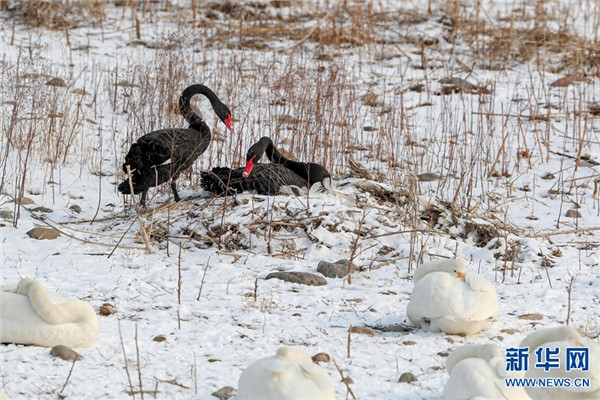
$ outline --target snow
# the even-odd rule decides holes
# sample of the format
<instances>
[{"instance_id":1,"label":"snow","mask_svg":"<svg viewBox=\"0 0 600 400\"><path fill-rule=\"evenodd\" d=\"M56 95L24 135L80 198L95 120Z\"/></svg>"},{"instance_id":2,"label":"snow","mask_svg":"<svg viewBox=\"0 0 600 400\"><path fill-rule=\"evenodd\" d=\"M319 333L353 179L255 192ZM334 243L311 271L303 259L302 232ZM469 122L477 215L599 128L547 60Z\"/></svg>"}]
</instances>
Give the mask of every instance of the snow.
<instances>
[{"instance_id":1,"label":"snow","mask_svg":"<svg viewBox=\"0 0 600 400\"><path fill-rule=\"evenodd\" d=\"M495 342L503 349L516 345L536 327L568 322L586 336L598 342L600 306L599 201L592 195L600 167L600 120L586 112L588 104L600 101L598 76L559 89L548 85L566 73L551 73L552 53L524 62L512 61L501 70L482 69L465 42L446 42L442 7L434 1L434 16L409 25L383 21L372 28L386 43L321 49L308 40L292 52L295 42L288 38L268 43L266 50L241 46L237 35L221 39L216 34L227 27L227 13L219 14L218 24L196 29L188 12L183 19L175 1L172 9L156 9L145 16L138 10L144 44L137 44L131 9L108 4L104 21L61 31L13 23L8 10L2 10L0 79L2 83L0 168L2 179L0 210L14 213L0 222L1 285L14 285L22 277L34 278L65 297L85 300L96 309L109 302L117 314L99 317L100 331L93 349L76 349L84 358L73 364L54 358L46 348L10 344L0 346L2 387L11 399L88 398L115 399L140 398L140 376L145 398L212 399L211 393L227 385L235 387L242 370L256 360L274 354L280 346L296 346L311 354L326 352L353 384L349 384L358 399L438 399L448 378L445 368L447 353L461 344ZM233 111L235 133L229 134L202 101L196 101L213 132L213 142L189 174L178 181L183 203L168 206L168 186L151 192L151 211L142 216L151 237L152 254L146 251L135 212L116 190L123 159L133 139L164 126L183 126L182 117L170 112L184 86L192 83L207 83ZM466 261L469 268L488 278L498 290L501 313L488 331L468 337L429 333L410 326L405 311L413 285L410 275L422 259L456 256ZM221 165L239 165L248 146L266 134L302 160L323 161L336 178L339 193L277 196L241 195L217 200L199 187L198 171ZM330 279L324 288L264 279L272 271L316 272L318 262L350 259L364 270L348 279ZM586 0L552 24L592 39L599 34L589 15L598 17L597 4ZM367 168L385 173L387 181L375 187L397 193L396 201L379 199L362 178L348 175L349 156ZM490 94L439 94L439 79L453 76L494 89ZM483 18L498 22L505 14L533 15L535 3L491 2ZM267 11L269 19L328 9L329 2L312 2ZM383 2L385 14L392 17L424 7L425 2ZM33 227L49 225L62 231L58 239L35 241L25 234ZM346 398L347 389L333 363L322 364L334 379L337 398ZM498 229L501 235L482 242L471 226ZM36 205L19 207L13 203L22 186ZM409 38L436 38L440 44L420 50ZM347 334L350 326L374 327L375 335ZM440 175L438 182L417 182L416 175L430 171ZM413 372L418 382L397 383L403 372ZM67 87L44 85L53 76L65 80ZM280 122L283 114L302 120L301 126ZM404 91L416 82L427 85L423 92ZM369 106L363 95L374 93L380 105ZM405 333L381 330L393 324L407 327ZM564 216L571 207L583 214L578 220ZM538 322L518 317L531 312L543 316ZM574 4L559 1L550 15ZM298 23L314 28L315 19L307 16ZM36 206L52 208L49 214L29 210ZM317 59L319 52L333 55L331 62ZM17 98L20 103L16 122L11 118ZM426 210L440 217L428 225ZM329 93L317 104L315 93ZM526 116L550 116L550 122ZM326 139L334 151L322 148ZM530 157L516 157L528 149ZM81 214L69 209L79 204ZM162 334L167 341L152 340Z\"/></svg>"}]
</instances>

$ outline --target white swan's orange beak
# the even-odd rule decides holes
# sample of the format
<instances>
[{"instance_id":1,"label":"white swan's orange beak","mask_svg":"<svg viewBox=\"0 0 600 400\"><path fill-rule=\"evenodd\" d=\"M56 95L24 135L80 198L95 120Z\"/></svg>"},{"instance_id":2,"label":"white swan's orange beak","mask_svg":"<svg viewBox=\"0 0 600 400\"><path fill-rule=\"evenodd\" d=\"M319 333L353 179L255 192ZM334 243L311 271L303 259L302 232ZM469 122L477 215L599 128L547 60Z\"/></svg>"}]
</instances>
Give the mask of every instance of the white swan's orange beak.
<instances>
[{"instance_id":1,"label":"white swan's orange beak","mask_svg":"<svg viewBox=\"0 0 600 400\"><path fill-rule=\"evenodd\" d=\"M463 280L464 282L466 278L466 274L464 273L457 273L457 277Z\"/></svg>"}]
</instances>

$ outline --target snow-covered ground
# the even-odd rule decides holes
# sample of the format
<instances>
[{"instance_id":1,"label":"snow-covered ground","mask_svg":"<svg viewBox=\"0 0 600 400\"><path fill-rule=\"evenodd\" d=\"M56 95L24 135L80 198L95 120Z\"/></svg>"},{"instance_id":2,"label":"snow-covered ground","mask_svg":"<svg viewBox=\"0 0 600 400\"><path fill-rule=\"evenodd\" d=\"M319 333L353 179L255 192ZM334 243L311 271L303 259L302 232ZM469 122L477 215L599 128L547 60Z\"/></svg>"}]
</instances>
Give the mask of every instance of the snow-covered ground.
<instances>
[{"instance_id":1,"label":"snow-covered ground","mask_svg":"<svg viewBox=\"0 0 600 400\"><path fill-rule=\"evenodd\" d=\"M10 344L0 346L2 387L11 399L112 399L139 398L140 382L146 398L211 399L214 390L236 385L243 368L287 344L314 354L325 351L338 366L358 399L439 399L447 376L445 361L449 351L465 343L495 342L503 349L516 345L536 327L568 323L596 342L600 333L600 199L600 118L588 109L600 100L600 78L584 59L579 71L564 61L575 53L553 53L541 45L529 60L510 56L500 69L497 59L479 58L467 38L452 36L450 17L436 1L430 15L421 2L392 2L350 10L317 0L279 7L273 2L240 2L241 8L222 9L201 1L199 9L184 11L176 5L136 9L141 39L137 39L134 12L130 6L105 5L101 22L89 16L76 27L57 29L26 26L12 7L2 9L0 78L2 83L0 168L2 191L0 201L1 285L15 285L21 277L32 277L65 297L83 299L97 309L108 302L117 313L100 317L100 331L93 349L76 349L84 358L74 364L57 359L45 348ZM213 143L179 184L184 203L168 206L168 185L152 192L151 211L142 215L153 252L146 251L137 215L114 185L122 179L121 165L132 140L156 128L184 126L183 118L171 111L182 89L192 83L208 84L233 111L235 132L230 135L203 101L196 101L213 132ZM502 311L488 331L468 337L429 333L413 327L405 314L412 287L412 270L427 259L457 256L496 285ZM199 188L199 171L220 165L239 165L248 146L266 134L299 159L324 163L337 179L337 193L271 197L246 194L222 200ZM598 3L558 1L548 5L546 24L547 32L565 31L591 43L598 37ZM264 278L273 271L316 272L318 262L351 259L362 271L344 279L328 278L326 286L307 286ZM290 26L324 32L334 18L341 27L362 17L373 24L354 34L358 44L343 32L340 44L320 44L284 32L270 33L270 21L290 19ZM500 25L514 23L514 29L535 24L535 2L493 2L478 18ZM459 77L482 87L444 94L440 78ZM54 227L62 234L54 240L32 240L26 233L35 226ZM350 158L385 177L378 183L350 170ZM347 389L333 363L323 364L334 379L337 398L347 398ZM561 88L549 83L584 70L591 74ZM352 325L373 328L374 335L347 332ZM417 382L397 383L404 371L414 373ZM17 206L14 199L23 195L36 204ZM432 172L440 178L429 183L416 176ZM475 8L464 2L462 12L470 16ZM55 77L65 85L47 85ZM243 13L255 12L241 23ZM39 205L51 210L33 211Z\"/></svg>"}]
</instances>

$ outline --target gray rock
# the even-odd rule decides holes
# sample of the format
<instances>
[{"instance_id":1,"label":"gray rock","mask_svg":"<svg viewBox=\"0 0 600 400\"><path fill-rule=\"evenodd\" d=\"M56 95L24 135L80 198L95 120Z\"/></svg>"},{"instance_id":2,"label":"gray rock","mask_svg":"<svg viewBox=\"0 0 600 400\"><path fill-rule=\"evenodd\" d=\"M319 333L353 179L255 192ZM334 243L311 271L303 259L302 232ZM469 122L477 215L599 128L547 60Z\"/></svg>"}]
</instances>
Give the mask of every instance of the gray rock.
<instances>
[{"instance_id":1,"label":"gray rock","mask_svg":"<svg viewBox=\"0 0 600 400\"><path fill-rule=\"evenodd\" d=\"M313 362L318 364L321 362L329 363L331 360L329 354L322 352L317 354L316 354L313 356L311 358Z\"/></svg>"},{"instance_id":2,"label":"gray rock","mask_svg":"<svg viewBox=\"0 0 600 400\"><path fill-rule=\"evenodd\" d=\"M402 374L399 379L399 383L410 383L416 381L418 381L417 377L413 374L409 372L406 372Z\"/></svg>"},{"instance_id":3,"label":"gray rock","mask_svg":"<svg viewBox=\"0 0 600 400\"><path fill-rule=\"evenodd\" d=\"M371 272L367 271L355 273L352 276L351 283L356 285L367 286L372 286L378 284L379 280L375 274Z\"/></svg>"},{"instance_id":4,"label":"gray rock","mask_svg":"<svg viewBox=\"0 0 600 400\"><path fill-rule=\"evenodd\" d=\"M43 227L36 227L27 232L27 233L31 238L39 240L49 240L56 239L61 234L56 229Z\"/></svg>"},{"instance_id":5,"label":"gray rock","mask_svg":"<svg viewBox=\"0 0 600 400\"><path fill-rule=\"evenodd\" d=\"M274 272L267 275L266 280L274 278L282 280L288 282L301 284L315 286L322 286L327 284L326 279L321 276L310 273L293 271L288 272Z\"/></svg>"},{"instance_id":6,"label":"gray rock","mask_svg":"<svg viewBox=\"0 0 600 400\"><path fill-rule=\"evenodd\" d=\"M66 83L65 82L62 78L54 77L46 82L46 85L50 86L65 87L66 87Z\"/></svg>"},{"instance_id":7,"label":"gray rock","mask_svg":"<svg viewBox=\"0 0 600 400\"><path fill-rule=\"evenodd\" d=\"M581 218L582 216L582 214L578 211L574 209L570 209L566 211L566 217L573 218Z\"/></svg>"},{"instance_id":8,"label":"gray rock","mask_svg":"<svg viewBox=\"0 0 600 400\"><path fill-rule=\"evenodd\" d=\"M12 211L8 210L3 210L1 211L0 212L0 218L7 220L12 220L14 217L14 215Z\"/></svg>"},{"instance_id":9,"label":"gray rock","mask_svg":"<svg viewBox=\"0 0 600 400\"><path fill-rule=\"evenodd\" d=\"M41 206L30 209L33 212L50 213L54 212L53 211L53 210L49 208Z\"/></svg>"},{"instance_id":10,"label":"gray rock","mask_svg":"<svg viewBox=\"0 0 600 400\"><path fill-rule=\"evenodd\" d=\"M418 181L423 182L429 182L436 181L440 179L440 177L438 174L432 173L425 173L417 175Z\"/></svg>"},{"instance_id":11,"label":"gray rock","mask_svg":"<svg viewBox=\"0 0 600 400\"><path fill-rule=\"evenodd\" d=\"M517 316L519 319L532 320L542 320L543 318L544 317L540 314L536 313L528 313Z\"/></svg>"},{"instance_id":12,"label":"gray rock","mask_svg":"<svg viewBox=\"0 0 600 400\"><path fill-rule=\"evenodd\" d=\"M81 206L77 205L73 205L69 207L69 209L76 213L81 213L82 209Z\"/></svg>"},{"instance_id":13,"label":"gray rock","mask_svg":"<svg viewBox=\"0 0 600 400\"><path fill-rule=\"evenodd\" d=\"M374 331L372 328L359 326L352 326L349 330L350 333L354 333L367 335L370 336L374 336Z\"/></svg>"},{"instance_id":14,"label":"gray rock","mask_svg":"<svg viewBox=\"0 0 600 400\"><path fill-rule=\"evenodd\" d=\"M425 85L422 83L417 83L410 85L407 89L408 91L417 92L423 92L425 89Z\"/></svg>"},{"instance_id":15,"label":"gray rock","mask_svg":"<svg viewBox=\"0 0 600 400\"><path fill-rule=\"evenodd\" d=\"M472 93L476 93L478 89L477 86L461 78L450 77L452 78L448 78L440 79L440 83L442 84L443 88L442 94L448 94L458 92Z\"/></svg>"},{"instance_id":16,"label":"gray rock","mask_svg":"<svg viewBox=\"0 0 600 400\"><path fill-rule=\"evenodd\" d=\"M60 358L66 361L72 361L81 360L82 356L78 353L72 349L66 346L62 345L58 345L51 348L50 354L54 356Z\"/></svg>"},{"instance_id":17,"label":"gray rock","mask_svg":"<svg viewBox=\"0 0 600 400\"><path fill-rule=\"evenodd\" d=\"M332 263L325 261L320 261L316 270L328 278L341 278L349 274L348 267L350 262L346 259L342 259ZM357 269L355 265L352 265L352 269L351 272L355 272Z\"/></svg>"},{"instance_id":18,"label":"gray rock","mask_svg":"<svg viewBox=\"0 0 600 400\"><path fill-rule=\"evenodd\" d=\"M35 204L34 200L33 200L30 198L22 196L17 201L18 204L25 205L30 205Z\"/></svg>"},{"instance_id":19,"label":"gray rock","mask_svg":"<svg viewBox=\"0 0 600 400\"><path fill-rule=\"evenodd\" d=\"M232 397L236 390L232 387L228 386L226 386L212 393L211 395L218 398L222 400L225 400L231 397Z\"/></svg>"},{"instance_id":20,"label":"gray rock","mask_svg":"<svg viewBox=\"0 0 600 400\"><path fill-rule=\"evenodd\" d=\"M167 340L166 336L162 334L160 335L158 335L153 338L153 341L158 342L163 342Z\"/></svg>"},{"instance_id":21,"label":"gray rock","mask_svg":"<svg viewBox=\"0 0 600 400\"><path fill-rule=\"evenodd\" d=\"M410 330L404 326L402 325L390 325L385 327L381 330L384 332L409 332Z\"/></svg>"}]
</instances>

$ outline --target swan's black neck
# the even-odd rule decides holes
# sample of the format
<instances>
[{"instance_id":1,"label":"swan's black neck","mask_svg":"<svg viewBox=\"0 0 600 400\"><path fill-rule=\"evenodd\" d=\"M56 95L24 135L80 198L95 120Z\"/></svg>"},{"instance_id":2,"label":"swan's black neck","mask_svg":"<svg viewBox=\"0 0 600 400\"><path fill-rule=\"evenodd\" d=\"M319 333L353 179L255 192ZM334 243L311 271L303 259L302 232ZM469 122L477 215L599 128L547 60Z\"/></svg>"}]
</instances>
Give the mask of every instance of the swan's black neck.
<instances>
[{"instance_id":1,"label":"swan's black neck","mask_svg":"<svg viewBox=\"0 0 600 400\"><path fill-rule=\"evenodd\" d=\"M252 170L255 163L259 161L265 152L272 163L281 165L298 176L306 181L309 188L314 184L318 182L324 182L327 178L331 179L329 172L322 166L318 164L293 161L285 157L276 149L269 137L262 137L258 142L251 146L247 153L246 162L246 166L243 173L243 178L248 178Z\"/></svg>"},{"instance_id":2,"label":"swan's black neck","mask_svg":"<svg viewBox=\"0 0 600 400\"><path fill-rule=\"evenodd\" d=\"M274 163L285 165L289 163L294 163L293 161L283 156L275 147L271 139L267 137L262 137L259 142L263 142L263 146L265 146L264 152L269 160Z\"/></svg>"},{"instance_id":3,"label":"swan's black neck","mask_svg":"<svg viewBox=\"0 0 600 400\"><path fill-rule=\"evenodd\" d=\"M266 137L262 137L253 148L256 146L255 151L256 156L255 161L258 161L264 153L272 163L280 164L293 172L311 184L313 179L309 179L310 177L309 164L290 160L281 154L276 148L270 138Z\"/></svg>"},{"instance_id":4,"label":"swan's black neck","mask_svg":"<svg viewBox=\"0 0 600 400\"><path fill-rule=\"evenodd\" d=\"M188 87L183 91L180 97L179 102L180 111L182 115L188 122L191 128L198 129L198 125L204 124L202 117L196 114L191 107L191 103L190 102L192 97L197 94L202 94L208 98L214 110L220 102L221 103L216 94L210 89L204 85L200 84L196 84Z\"/></svg>"}]
</instances>

